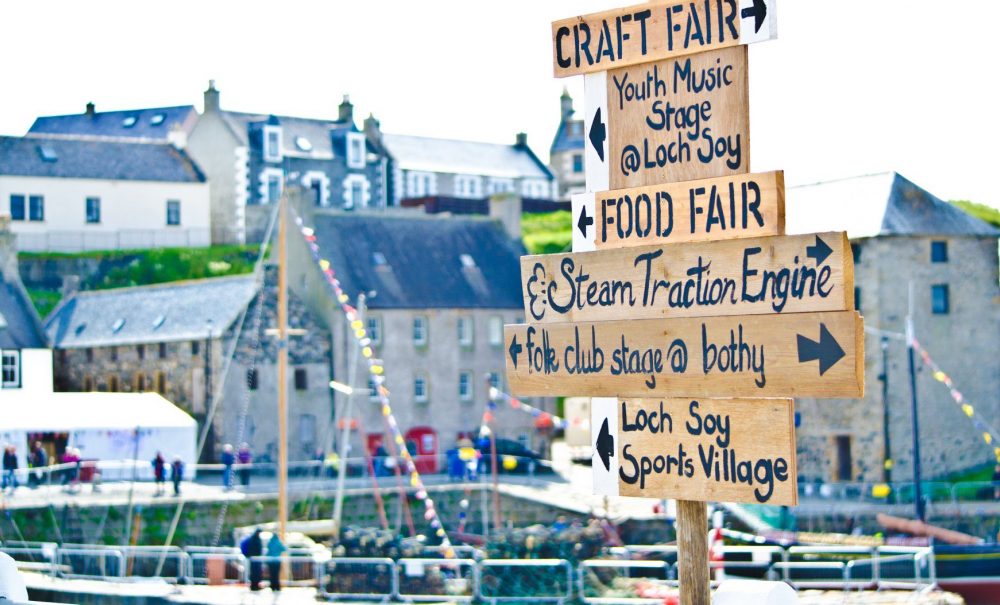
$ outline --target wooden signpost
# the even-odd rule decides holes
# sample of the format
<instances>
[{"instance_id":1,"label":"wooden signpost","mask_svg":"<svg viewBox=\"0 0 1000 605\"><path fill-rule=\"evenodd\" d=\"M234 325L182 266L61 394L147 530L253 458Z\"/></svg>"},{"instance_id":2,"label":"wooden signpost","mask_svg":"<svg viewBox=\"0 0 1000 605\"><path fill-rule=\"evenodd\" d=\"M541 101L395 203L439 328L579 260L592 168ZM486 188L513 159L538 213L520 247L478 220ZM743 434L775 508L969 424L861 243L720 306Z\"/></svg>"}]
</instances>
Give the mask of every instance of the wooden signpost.
<instances>
[{"instance_id":1,"label":"wooden signpost","mask_svg":"<svg viewBox=\"0 0 1000 605\"><path fill-rule=\"evenodd\" d=\"M797 495L793 397L858 398L864 391L864 321L854 309L853 259L844 232L784 236L784 174L779 171L750 174L747 43L776 38L775 0L658 1L561 20L551 24L555 77L584 74L586 192L572 197L573 253L522 257L522 290L527 324L505 326L508 378L513 394L525 396L591 396L594 490L598 494L678 499L677 533L681 602L685 605L709 605L706 500L795 506Z\"/></svg>"}]
</instances>

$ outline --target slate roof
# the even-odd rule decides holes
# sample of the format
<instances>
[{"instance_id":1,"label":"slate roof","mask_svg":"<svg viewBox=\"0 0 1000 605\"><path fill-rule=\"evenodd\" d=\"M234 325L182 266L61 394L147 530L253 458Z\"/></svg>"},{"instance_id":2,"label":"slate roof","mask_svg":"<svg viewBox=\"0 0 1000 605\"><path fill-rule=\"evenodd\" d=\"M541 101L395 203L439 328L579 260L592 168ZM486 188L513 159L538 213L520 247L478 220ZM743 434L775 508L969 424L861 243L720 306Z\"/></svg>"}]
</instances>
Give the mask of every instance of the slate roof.
<instances>
[{"instance_id":1,"label":"slate roof","mask_svg":"<svg viewBox=\"0 0 1000 605\"><path fill-rule=\"evenodd\" d=\"M47 348L47 340L40 321L34 308L20 282L6 278L0 270L0 349L7 348Z\"/></svg>"},{"instance_id":2,"label":"slate roof","mask_svg":"<svg viewBox=\"0 0 1000 605\"><path fill-rule=\"evenodd\" d=\"M216 278L107 290L79 292L61 303L46 320L45 328L55 348L70 348L193 340L206 338L208 321L212 322L213 330L217 333L232 326L258 289L256 278L252 275ZM120 319L125 321L116 331L115 326Z\"/></svg>"},{"instance_id":3,"label":"slate roof","mask_svg":"<svg viewBox=\"0 0 1000 605\"><path fill-rule=\"evenodd\" d=\"M518 178L522 177L552 179L552 175L548 168L540 162L530 148L511 145L393 134L384 134L383 139L388 151L397 161L400 169L433 172L480 175L504 178Z\"/></svg>"},{"instance_id":4,"label":"slate roof","mask_svg":"<svg viewBox=\"0 0 1000 605\"><path fill-rule=\"evenodd\" d=\"M247 145L249 141L249 133L251 125L258 123L262 124L272 119L277 121L282 128L282 149L284 155L295 157L308 157L326 159L334 157L333 141L348 131L357 131L354 125L328 120L276 115L247 113L230 111L221 111L222 116L243 145ZM306 139L311 146L311 150L303 150L296 143L300 137ZM343 155L344 151L340 148L339 152Z\"/></svg>"},{"instance_id":5,"label":"slate roof","mask_svg":"<svg viewBox=\"0 0 1000 605\"><path fill-rule=\"evenodd\" d=\"M206 177L186 152L166 143L141 142L124 139L104 139L75 137L30 135L23 137L0 136L0 175L9 175L60 178L80 178L172 182L205 182ZM51 160L44 158L47 153Z\"/></svg>"},{"instance_id":6,"label":"slate roof","mask_svg":"<svg viewBox=\"0 0 1000 605\"><path fill-rule=\"evenodd\" d=\"M583 120L565 120L560 123L550 149L550 153L583 149L585 141Z\"/></svg>"},{"instance_id":7,"label":"slate roof","mask_svg":"<svg viewBox=\"0 0 1000 605\"><path fill-rule=\"evenodd\" d=\"M943 201L895 172L889 172L789 188L786 195L786 233L793 234L844 229L850 238L871 237L882 235L919 235L1000 236L1000 231L988 224Z\"/></svg>"},{"instance_id":8,"label":"slate roof","mask_svg":"<svg viewBox=\"0 0 1000 605\"><path fill-rule=\"evenodd\" d=\"M377 291L377 295L368 299L368 307L381 309L466 308L522 309L519 257L526 253L518 241L510 239L499 222L481 218L418 216L357 215L346 213L316 213L314 229L322 258L329 261L346 293L353 299L361 292Z\"/></svg>"},{"instance_id":9,"label":"slate roof","mask_svg":"<svg viewBox=\"0 0 1000 605\"><path fill-rule=\"evenodd\" d=\"M190 132L197 120L198 115L193 105L171 107L151 108L104 112L97 112L92 115L80 114L38 117L29 130L30 133L82 135L89 136L141 138L166 141L169 133L176 123L186 132ZM132 118L136 119L130 127L126 125Z\"/></svg>"}]
</instances>

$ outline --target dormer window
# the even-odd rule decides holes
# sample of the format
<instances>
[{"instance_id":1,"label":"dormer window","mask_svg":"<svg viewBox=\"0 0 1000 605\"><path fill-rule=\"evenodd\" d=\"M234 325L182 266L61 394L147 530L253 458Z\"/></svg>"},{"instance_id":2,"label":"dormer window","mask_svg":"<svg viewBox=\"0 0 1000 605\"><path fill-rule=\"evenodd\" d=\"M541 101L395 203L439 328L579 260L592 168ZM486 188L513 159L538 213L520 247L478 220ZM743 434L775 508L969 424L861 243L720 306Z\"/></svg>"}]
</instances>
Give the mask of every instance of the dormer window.
<instances>
[{"instance_id":1,"label":"dormer window","mask_svg":"<svg viewBox=\"0 0 1000 605\"><path fill-rule=\"evenodd\" d=\"M281 136L281 126L268 125L263 128L264 150L264 160L270 162L280 162L282 159Z\"/></svg>"},{"instance_id":2,"label":"dormer window","mask_svg":"<svg viewBox=\"0 0 1000 605\"><path fill-rule=\"evenodd\" d=\"M158 113L153 115L150 119L150 124L154 126L158 126L164 123L165 117L164 113Z\"/></svg>"},{"instance_id":3,"label":"dormer window","mask_svg":"<svg viewBox=\"0 0 1000 605\"><path fill-rule=\"evenodd\" d=\"M131 128L135 126L138 120L137 116L128 116L123 119L122 124L124 128Z\"/></svg>"},{"instance_id":4,"label":"dormer window","mask_svg":"<svg viewBox=\"0 0 1000 605\"><path fill-rule=\"evenodd\" d=\"M365 146L364 135L360 133L354 133L352 132L347 134L347 164L349 168L362 169L365 167Z\"/></svg>"}]
</instances>

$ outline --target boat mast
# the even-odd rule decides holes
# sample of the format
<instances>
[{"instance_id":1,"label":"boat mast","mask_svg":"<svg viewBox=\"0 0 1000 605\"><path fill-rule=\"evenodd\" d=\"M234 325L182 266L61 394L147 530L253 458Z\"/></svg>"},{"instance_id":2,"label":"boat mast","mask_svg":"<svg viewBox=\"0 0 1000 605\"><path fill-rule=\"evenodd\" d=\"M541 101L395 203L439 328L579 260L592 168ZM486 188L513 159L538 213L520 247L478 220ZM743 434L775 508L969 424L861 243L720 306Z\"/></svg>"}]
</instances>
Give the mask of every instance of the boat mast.
<instances>
[{"instance_id":1,"label":"boat mast","mask_svg":"<svg viewBox=\"0 0 1000 605\"><path fill-rule=\"evenodd\" d=\"M287 374L288 352L287 301L287 189L283 188L279 203L278 256L278 329L279 342L277 375L278 419L278 534L282 542L286 542L286 529L288 517L287 470L288 459L287 444Z\"/></svg>"}]
</instances>

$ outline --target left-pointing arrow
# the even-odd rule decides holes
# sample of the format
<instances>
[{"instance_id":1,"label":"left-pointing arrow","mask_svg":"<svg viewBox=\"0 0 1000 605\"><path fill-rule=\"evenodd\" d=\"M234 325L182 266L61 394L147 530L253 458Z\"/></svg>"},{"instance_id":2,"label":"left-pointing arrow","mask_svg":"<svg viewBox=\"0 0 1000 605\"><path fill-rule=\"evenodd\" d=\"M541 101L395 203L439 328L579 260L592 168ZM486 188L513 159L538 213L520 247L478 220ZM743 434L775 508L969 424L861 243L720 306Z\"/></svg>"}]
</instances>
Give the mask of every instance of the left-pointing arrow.
<instances>
[{"instance_id":1,"label":"left-pointing arrow","mask_svg":"<svg viewBox=\"0 0 1000 605\"><path fill-rule=\"evenodd\" d=\"M522 350L522 346L517 343L517 339L516 335L515 335L508 350L511 359L514 366L515 370L517 369L517 359L520 354Z\"/></svg>"},{"instance_id":2,"label":"left-pointing arrow","mask_svg":"<svg viewBox=\"0 0 1000 605\"><path fill-rule=\"evenodd\" d=\"M601 118L601 107L597 108L589 133L589 139L602 162L605 160L604 153L604 142L606 138L606 127Z\"/></svg>"},{"instance_id":3,"label":"left-pointing arrow","mask_svg":"<svg viewBox=\"0 0 1000 605\"><path fill-rule=\"evenodd\" d=\"M587 236L587 227L588 227L594 224L594 218L587 216L587 212L586 205L581 206L581 212L577 224L579 230L585 239Z\"/></svg>"},{"instance_id":4,"label":"left-pointing arrow","mask_svg":"<svg viewBox=\"0 0 1000 605\"><path fill-rule=\"evenodd\" d=\"M605 418L601 427L600 432L596 441L596 449L607 471L610 471L610 459L614 454L614 438L610 433L608 419Z\"/></svg>"}]
</instances>

